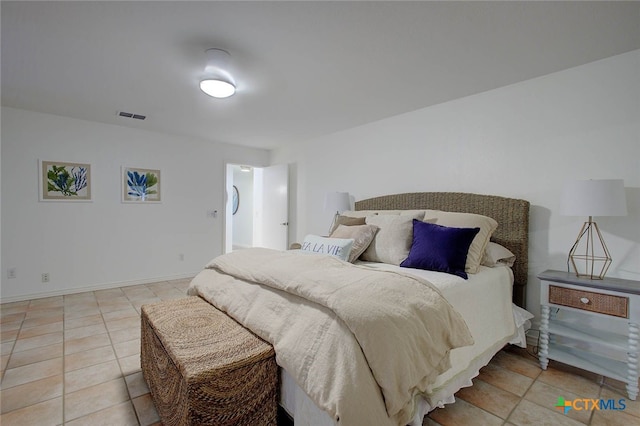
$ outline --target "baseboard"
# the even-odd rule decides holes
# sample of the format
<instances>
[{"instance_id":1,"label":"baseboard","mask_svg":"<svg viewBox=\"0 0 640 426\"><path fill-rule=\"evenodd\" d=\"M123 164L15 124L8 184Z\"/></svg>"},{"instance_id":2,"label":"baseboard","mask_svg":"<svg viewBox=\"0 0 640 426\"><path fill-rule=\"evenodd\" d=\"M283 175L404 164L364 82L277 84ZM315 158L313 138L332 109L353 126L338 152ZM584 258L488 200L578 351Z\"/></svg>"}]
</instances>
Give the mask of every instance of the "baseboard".
<instances>
[{"instance_id":1,"label":"baseboard","mask_svg":"<svg viewBox=\"0 0 640 426\"><path fill-rule=\"evenodd\" d=\"M10 297L0 297L0 304L30 300L57 296L73 294L114 288L153 283L161 281L166 281L182 279L192 279L197 273L193 273L151 278L135 280L105 283L78 288L71 288L45 292L40 292L36 293Z\"/></svg>"}]
</instances>

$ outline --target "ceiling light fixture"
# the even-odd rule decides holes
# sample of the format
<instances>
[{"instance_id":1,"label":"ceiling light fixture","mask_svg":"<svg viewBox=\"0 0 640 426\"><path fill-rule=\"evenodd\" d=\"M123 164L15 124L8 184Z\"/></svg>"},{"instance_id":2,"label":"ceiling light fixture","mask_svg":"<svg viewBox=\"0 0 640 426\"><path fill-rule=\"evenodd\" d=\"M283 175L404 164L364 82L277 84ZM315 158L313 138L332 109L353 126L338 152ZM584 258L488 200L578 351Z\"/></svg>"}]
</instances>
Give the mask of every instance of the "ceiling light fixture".
<instances>
[{"instance_id":1,"label":"ceiling light fixture","mask_svg":"<svg viewBox=\"0 0 640 426\"><path fill-rule=\"evenodd\" d=\"M235 83L229 71L229 64L230 54L225 50L213 48L206 50L207 58L207 64L205 68L205 73L204 77L200 82L200 87L203 92L208 95L217 98L226 98L231 96L235 93L236 89Z\"/></svg>"}]
</instances>

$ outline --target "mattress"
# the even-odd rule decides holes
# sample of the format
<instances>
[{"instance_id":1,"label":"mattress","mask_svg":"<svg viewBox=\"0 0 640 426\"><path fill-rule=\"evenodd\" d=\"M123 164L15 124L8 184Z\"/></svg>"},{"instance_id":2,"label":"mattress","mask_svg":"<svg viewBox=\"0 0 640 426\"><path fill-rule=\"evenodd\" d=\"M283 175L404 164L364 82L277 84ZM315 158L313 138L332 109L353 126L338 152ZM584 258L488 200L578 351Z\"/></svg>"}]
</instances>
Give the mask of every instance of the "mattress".
<instances>
[{"instance_id":1,"label":"mattress","mask_svg":"<svg viewBox=\"0 0 640 426\"><path fill-rule=\"evenodd\" d=\"M470 274L468 281L453 275L437 272L399 267L387 264L367 262L357 262L359 265L379 270L398 271L425 279L434 284L454 308L462 315L470 330L475 343L471 346L454 349L451 353L452 368L440 375L421 400L417 401L416 413L412 424L421 425L423 416L434 408L455 401L453 394L461 388L472 385L471 379L477 375L480 368L487 364L496 353L508 342L525 346L523 325L532 315L512 304L512 290L513 274L510 268L503 266L489 268L482 266L478 274ZM281 369L281 405L295 420L296 425L323 426L336 425L329 415L317 407L286 371Z\"/></svg>"}]
</instances>

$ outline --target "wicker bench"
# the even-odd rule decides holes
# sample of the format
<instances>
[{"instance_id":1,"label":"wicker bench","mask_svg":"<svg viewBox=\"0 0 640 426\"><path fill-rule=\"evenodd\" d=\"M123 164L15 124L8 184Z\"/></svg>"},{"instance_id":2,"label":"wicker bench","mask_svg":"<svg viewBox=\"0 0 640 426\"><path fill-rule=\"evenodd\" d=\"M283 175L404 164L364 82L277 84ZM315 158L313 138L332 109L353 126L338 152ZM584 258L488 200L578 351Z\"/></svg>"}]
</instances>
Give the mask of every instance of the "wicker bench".
<instances>
[{"instance_id":1,"label":"wicker bench","mask_svg":"<svg viewBox=\"0 0 640 426\"><path fill-rule=\"evenodd\" d=\"M198 296L141 306L141 364L143 375L149 387L154 403L164 425L276 425L277 411L278 372L273 347L257 337Z\"/></svg>"}]
</instances>

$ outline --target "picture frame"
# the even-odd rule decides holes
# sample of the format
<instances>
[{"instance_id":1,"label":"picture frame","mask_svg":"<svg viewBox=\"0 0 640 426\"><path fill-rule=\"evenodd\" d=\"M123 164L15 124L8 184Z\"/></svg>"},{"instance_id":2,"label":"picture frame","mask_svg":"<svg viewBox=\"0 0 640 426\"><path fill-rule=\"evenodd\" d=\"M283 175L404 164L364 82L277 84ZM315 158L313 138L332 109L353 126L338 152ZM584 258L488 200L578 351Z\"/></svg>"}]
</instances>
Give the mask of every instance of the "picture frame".
<instances>
[{"instance_id":1,"label":"picture frame","mask_svg":"<svg viewBox=\"0 0 640 426\"><path fill-rule=\"evenodd\" d=\"M232 213L234 216L237 212L239 207L240 198L238 188L234 185L233 184L232 204Z\"/></svg>"},{"instance_id":2,"label":"picture frame","mask_svg":"<svg viewBox=\"0 0 640 426\"><path fill-rule=\"evenodd\" d=\"M122 203L161 203L161 171L158 169L149 169L143 168L122 166L121 176L122 182Z\"/></svg>"},{"instance_id":3,"label":"picture frame","mask_svg":"<svg viewBox=\"0 0 640 426\"><path fill-rule=\"evenodd\" d=\"M91 187L92 183L91 170L91 165L87 163L66 162L58 161L39 160L39 201L59 201L82 202L91 202L92 198Z\"/></svg>"}]
</instances>

